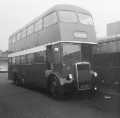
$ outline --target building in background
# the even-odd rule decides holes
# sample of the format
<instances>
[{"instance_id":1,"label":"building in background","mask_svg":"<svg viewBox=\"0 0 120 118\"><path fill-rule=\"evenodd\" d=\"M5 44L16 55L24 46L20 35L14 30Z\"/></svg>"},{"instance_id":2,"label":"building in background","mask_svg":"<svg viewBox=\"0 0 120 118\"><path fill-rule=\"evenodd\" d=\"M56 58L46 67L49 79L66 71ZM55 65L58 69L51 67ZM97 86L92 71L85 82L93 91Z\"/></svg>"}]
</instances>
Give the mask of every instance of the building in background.
<instances>
[{"instance_id":1,"label":"building in background","mask_svg":"<svg viewBox=\"0 0 120 118\"><path fill-rule=\"evenodd\" d=\"M115 22L107 24L107 36L110 37L108 36L113 36L120 35L120 21L116 21L118 22Z\"/></svg>"},{"instance_id":2,"label":"building in background","mask_svg":"<svg viewBox=\"0 0 120 118\"><path fill-rule=\"evenodd\" d=\"M120 91L120 20L119 22L109 23L107 26L107 37L102 38L98 40L98 45L94 47L93 51L94 57L93 55L94 66L96 71L102 80L104 80L103 85L106 87L111 89L111 88L115 90Z\"/></svg>"},{"instance_id":3,"label":"building in background","mask_svg":"<svg viewBox=\"0 0 120 118\"><path fill-rule=\"evenodd\" d=\"M7 72L8 70L8 51L2 52L1 50L0 53L0 72Z\"/></svg>"}]
</instances>

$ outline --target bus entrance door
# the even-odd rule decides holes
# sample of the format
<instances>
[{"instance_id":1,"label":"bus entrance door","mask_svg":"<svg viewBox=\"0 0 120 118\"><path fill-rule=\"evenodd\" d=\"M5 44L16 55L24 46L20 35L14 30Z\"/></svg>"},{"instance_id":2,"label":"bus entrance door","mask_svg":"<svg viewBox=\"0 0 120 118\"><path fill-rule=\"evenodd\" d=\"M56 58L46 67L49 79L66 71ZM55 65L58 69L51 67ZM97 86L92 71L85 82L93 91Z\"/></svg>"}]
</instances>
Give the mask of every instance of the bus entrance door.
<instances>
[{"instance_id":1,"label":"bus entrance door","mask_svg":"<svg viewBox=\"0 0 120 118\"><path fill-rule=\"evenodd\" d=\"M52 66L54 62L54 56L53 52L52 45L48 45L46 51L46 57L47 69L52 69Z\"/></svg>"}]
</instances>

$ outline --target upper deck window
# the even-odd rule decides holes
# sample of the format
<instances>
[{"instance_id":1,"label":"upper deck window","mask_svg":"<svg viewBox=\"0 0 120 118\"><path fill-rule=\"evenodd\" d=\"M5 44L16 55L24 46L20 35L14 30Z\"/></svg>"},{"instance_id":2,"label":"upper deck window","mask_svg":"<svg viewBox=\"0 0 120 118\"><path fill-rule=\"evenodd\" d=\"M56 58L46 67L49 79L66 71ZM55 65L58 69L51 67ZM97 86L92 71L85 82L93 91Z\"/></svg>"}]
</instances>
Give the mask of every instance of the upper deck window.
<instances>
[{"instance_id":1,"label":"upper deck window","mask_svg":"<svg viewBox=\"0 0 120 118\"><path fill-rule=\"evenodd\" d=\"M47 27L53 24L57 23L57 17L56 12L49 14L48 16L44 17L44 27Z\"/></svg>"},{"instance_id":2,"label":"upper deck window","mask_svg":"<svg viewBox=\"0 0 120 118\"><path fill-rule=\"evenodd\" d=\"M21 32L18 32L17 35L17 40L20 40L21 38Z\"/></svg>"},{"instance_id":3,"label":"upper deck window","mask_svg":"<svg viewBox=\"0 0 120 118\"><path fill-rule=\"evenodd\" d=\"M42 29L42 19L39 19L35 24L35 32L36 32Z\"/></svg>"},{"instance_id":4,"label":"upper deck window","mask_svg":"<svg viewBox=\"0 0 120 118\"><path fill-rule=\"evenodd\" d=\"M35 26L31 25L27 28L27 35L29 35L33 33L34 27Z\"/></svg>"},{"instance_id":5,"label":"upper deck window","mask_svg":"<svg viewBox=\"0 0 120 118\"><path fill-rule=\"evenodd\" d=\"M24 29L21 33L21 38L25 38L26 36L26 29Z\"/></svg>"},{"instance_id":6,"label":"upper deck window","mask_svg":"<svg viewBox=\"0 0 120 118\"><path fill-rule=\"evenodd\" d=\"M65 22L70 22L74 23L77 22L77 14L76 16L75 12L67 11L59 11L59 15L60 21Z\"/></svg>"},{"instance_id":7,"label":"upper deck window","mask_svg":"<svg viewBox=\"0 0 120 118\"><path fill-rule=\"evenodd\" d=\"M86 14L79 13L78 15L80 23L88 25L93 25L93 20L91 16Z\"/></svg>"},{"instance_id":8,"label":"upper deck window","mask_svg":"<svg viewBox=\"0 0 120 118\"><path fill-rule=\"evenodd\" d=\"M14 35L10 38L10 42L13 44L14 44L16 40L16 36Z\"/></svg>"}]
</instances>

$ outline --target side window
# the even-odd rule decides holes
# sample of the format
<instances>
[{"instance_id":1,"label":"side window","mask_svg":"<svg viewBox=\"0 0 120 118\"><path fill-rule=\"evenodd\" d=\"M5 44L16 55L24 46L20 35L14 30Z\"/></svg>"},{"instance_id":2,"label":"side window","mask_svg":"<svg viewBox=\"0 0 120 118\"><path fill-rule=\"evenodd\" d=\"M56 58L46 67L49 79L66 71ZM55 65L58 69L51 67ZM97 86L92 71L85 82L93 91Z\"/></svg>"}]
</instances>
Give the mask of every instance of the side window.
<instances>
[{"instance_id":1,"label":"side window","mask_svg":"<svg viewBox=\"0 0 120 118\"><path fill-rule=\"evenodd\" d=\"M14 44L16 40L16 35L14 35L9 38L9 42L10 44Z\"/></svg>"},{"instance_id":2,"label":"side window","mask_svg":"<svg viewBox=\"0 0 120 118\"><path fill-rule=\"evenodd\" d=\"M26 29L24 29L21 33L21 38L25 38L26 36Z\"/></svg>"},{"instance_id":3,"label":"side window","mask_svg":"<svg viewBox=\"0 0 120 118\"><path fill-rule=\"evenodd\" d=\"M35 23L35 32L36 32L42 29L42 19L41 19Z\"/></svg>"},{"instance_id":4,"label":"side window","mask_svg":"<svg viewBox=\"0 0 120 118\"><path fill-rule=\"evenodd\" d=\"M20 64L20 57L18 56L16 57L15 58L15 64Z\"/></svg>"},{"instance_id":5,"label":"side window","mask_svg":"<svg viewBox=\"0 0 120 118\"><path fill-rule=\"evenodd\" d=\"M58 45L56 45L53 50L54 52L54 58L55 64L61 63L60 62L60 46Z\"/></svg>"},{"instance_id":6,"label":"side window","mask_svg":"<svg viewBox=\"0 0 120 118\"><path fill-rule=\"evenodd\" d=\"M33 33L34 27L35 26L31 25L27 28L27 35L29 35Z\"/></svg>"},{"instance_id":7,"label":"side window","mask_svg":"<svg viewBox=\"0 0 120 118\"><path fill-rule=\"evenodd\" d=\"M37 52L33 55L35 56L34 62L37 63L44 63L45 61L45 52L41 51L42 52Z\"/></svg>"},{"instance_id":8,"label":"side window","mask_svg":"<svg viewBox=\"0 0 120 118\"><path fill-rule=\"evenodd\" d=\"M34 54L29 54L27 55L26 56L27 60L27 64L32 64L34 60Z\"/></svg>"},{"instance_id":9,"label":"side window","mask_svg":"<svg viewBox=\"0 0 120 118\"><path fill-rule=\"evenodd\" d=\"M44 17L44 27L47 27L53 24L57 23L57 16L56 12L49 14L48 16Z\"/></svg>"},{"instance_id":10,"label":"side window","mask_svg":"<svg viewBox=\"0 0 120 118\"><path fill-rule=\"evenodd\" d=\"M93 25L93 20L91 16L86 14L79 13L78 16L80 23L87 25Z\"/></svg>"},{"instance_id":11,"label":"side window","mask_svg":"<svg viewBox=\"0 0 120 118\"><path fill-rule=\"evenodd\" d=\"M17 34L17 38L15 39L20 40L21 38L21 32L18 32Z\"/></svg>"},{"instance_id":12,"label":"side window","mask_svg":"<svg viewBox=\"0 0 120 118\"><path fill-rule=\"evenodd\" d=\"M12 64L15 64L15 57L12 57Z\"/></svg>"},{"instance_id":13,"label":"side window","mask_svg":"<svg viewBox=\"0 0 120 118\"><path fill-rule=\"evenodd\" d=\"M25 55L21 55L23 56L20 56L20 60L21 64L25 64L26 62L26 60Z\"/></svg>"},{"instance_id":14,"label":"side window","mask_svg":"<svg viewBox=\"0 0 120 118\"><path fill-rule=\"evenodd\" d=\"M12 60L11 56L8 60L8 63L11 64L12 64Z\"/></svg>"}]
</instances>

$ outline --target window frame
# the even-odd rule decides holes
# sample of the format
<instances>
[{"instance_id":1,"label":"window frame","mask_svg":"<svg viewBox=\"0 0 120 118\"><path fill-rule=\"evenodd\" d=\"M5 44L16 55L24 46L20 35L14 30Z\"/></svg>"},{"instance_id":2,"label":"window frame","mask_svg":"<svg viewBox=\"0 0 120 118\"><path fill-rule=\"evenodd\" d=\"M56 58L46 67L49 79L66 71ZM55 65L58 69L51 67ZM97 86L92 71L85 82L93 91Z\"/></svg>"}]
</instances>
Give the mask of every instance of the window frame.
<instances>
[{"instance_id":1,"label":"window frame","mask_svg":"<svg viewBox=\"0 0 120 118\"><path fill-rule=\"evenodd\" d=\"M18 58L20 58L20 64L26 64L26 55L22 55Z\"/></svg>"},{"instance_id":2,"label":"window frame","mask_svg":"<svg viewBox=\"0 0 120 118\"><path fill-rule=\"evenodd\" d=\"M16 64L16 60L15 57L12 57L12 64Z\"/></svg>"},{"instance_id":3,"label":"window frame","mask_svg":"<svg viewBox=\"0 0 120 118\"><path fill-rule=\"evenodd\" d=\"M46 59L46 58L45 54L46 56L45 51L37 51L39 52L35 52L34 55L34 63L37 64L37 63L40 64L45 63ZM38 61L38 58L42 58L40 59ZM39 55L39 56L38 57L38 55Z\"/></svg>"},{"instance_id":4,"label":"window frame","mask_svg":"<svg viewBox=\"0 0 120 118\"><path fill-rule=\"evenodd\" d=\"M30 25L26 27L26 36L27 36L31 35L34 31L34 24L30 24Z\"/></svg>"},{"instance_id":5,"label":"window frame","mask_svg":"<svg viewBox=\"0 0 120 118\"><path fill-rule=\"evenodd\" d=\"M16 39L17 41L21 40L21 31L20 31L16 33Z\"/></svg>"},{"instance_id":6,"label":"window frame","mask_svg":"<svg viewBox=\"0 0 120 118\"><path fill-rule=\"evenodd\" d=\"M78 12L77 11L78 20L81 24L86 25L92 25L93 27L94 23L92 15L86 13ZM80 21L79 14L86 16L92 17L91 18L92 23L86 24L87 23L83 23Z\"/></svg>"},{"instance_id":7,"label":"window frame","mask_svg":"<svg viewBox=\"0 0 120 118\"><path fill-rule=\"evenodd\" d=\"M76 11L68 10L59 10L58 12L58 16L59 22L68 23L75 23L75 24L79 22L78 20L78 16ZM60 17L59 12L63 12L61 11L66 12L73 12L75 14L76 18L76 22L71 22L61 21Z\"/></svg>"},{"instance_id":8,"label":"window frame","mask_svg":"<svg viewBox=\"0 0 120 118\"><path fill-rule=\"evenodd\" d=\"M21 33L21 39L25 38L27 34L26 28L22 30Z\"/></svg>"},{"instance_id":9,"label":"window frame","mask_svg":"<svg viewBox=\"0 0 120 118\"><path fill-rule=\"evenodd\" d=\"M36 58L34 57L34 53L30 53L25 55L26 56L26 64L29 64L30 65L34 63L34 58ZM33 55L31 56L31 55ZM32 57L32 58L31 58Z\"/></svg>"},{"instance_id":10,"label":"window frame","mask_svg":"<svg viewBox=\"0 0 120 118\"><path fill-rule=\"evenodd\" d=\"M67 46L74 45L80 48L79 49L78 52L79 50L81 54L81 44L78 45L74 43L62 43L62 55L63 57L76 52L77 51L75 51L71 53L66 52L68 53L66 54L64 54L64 46L67 45Z\"/></svg>"},{"instance_id":11,"label":"window frame","mask_svg":"<svg viewBox=\"0 0 120 118\"><path fill-rule=\"evenodd\" d=\"M38 32L41 31L43 29L43 19L41 18L38 20L34 22L34 32ZM41 25L41 27L38 27L39 24ZM40 23L41 23L41 24Z\"/></svg>"},{"instance_id":12,"label":"window frame","mask_svg":"<svg viewBox=\"0 0 120 118\"><path fill-rule=\"evenodd\" d=\"M13 34L10 38L10 42L11 44L15 44L16 40L16 33L14 36Z\"/></svg>"},{"instance_id":13,"label":"window frame","mask_svg":"<svg viewBox=\"0 0 120 118\"><path fill-rule=\"evenodd\" d=\"M51 12L45 16L43 18L43 27L46 28L53 25L57 24L59 22L58 15L57 11L52 11L54 12ZM53 23L48 25L45 25L45 18L52 14L56 13L54 14L56 14L56 22Z\"/></svg>"}]
</instances>

